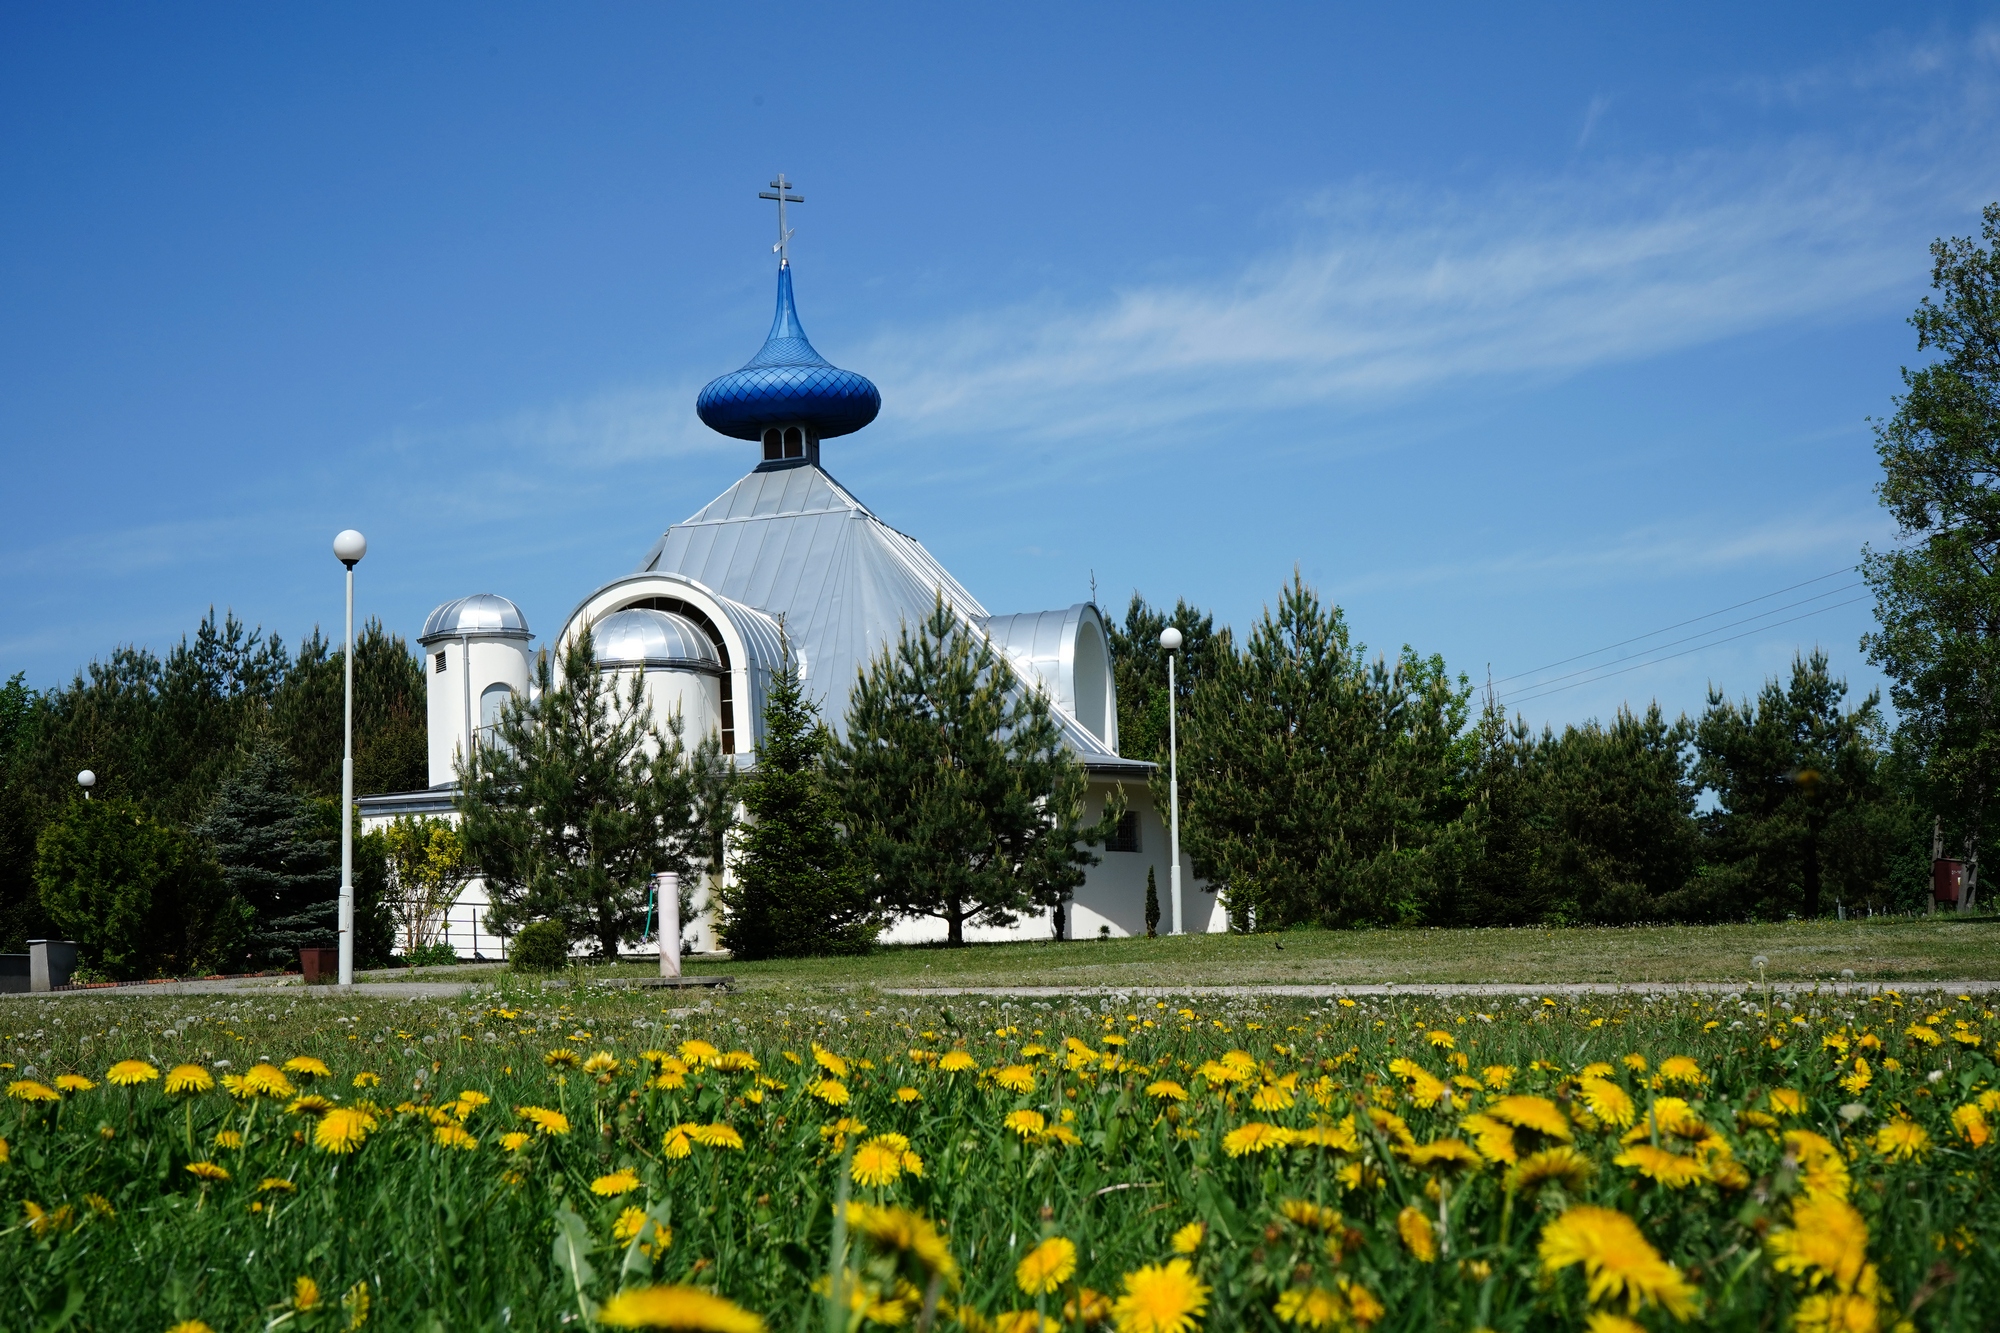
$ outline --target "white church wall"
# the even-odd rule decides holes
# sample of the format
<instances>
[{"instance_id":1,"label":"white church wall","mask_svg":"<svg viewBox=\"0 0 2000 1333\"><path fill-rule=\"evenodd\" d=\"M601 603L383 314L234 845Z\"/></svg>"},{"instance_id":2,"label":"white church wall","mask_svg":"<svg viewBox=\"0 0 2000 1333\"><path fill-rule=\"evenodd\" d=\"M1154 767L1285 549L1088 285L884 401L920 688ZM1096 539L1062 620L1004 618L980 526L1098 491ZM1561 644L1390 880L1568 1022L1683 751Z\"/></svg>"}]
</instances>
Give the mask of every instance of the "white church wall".
<instances>
[{"instance_id":1,"label":"white church wall","mask_svg":"<svg viewBox=\"0 0 2000 1333\"><path fill-rule=\"evenodd\" d=\"M438 639L426 645L428 764L429 783L433 788L456 781L456 764L467 751L467 737L491 726L498 696L488 696L489 686L503 686L517 698L526 697L530 689L531 662L528 644L523 640L475 637Z\"/></svg>"}]
</instances>

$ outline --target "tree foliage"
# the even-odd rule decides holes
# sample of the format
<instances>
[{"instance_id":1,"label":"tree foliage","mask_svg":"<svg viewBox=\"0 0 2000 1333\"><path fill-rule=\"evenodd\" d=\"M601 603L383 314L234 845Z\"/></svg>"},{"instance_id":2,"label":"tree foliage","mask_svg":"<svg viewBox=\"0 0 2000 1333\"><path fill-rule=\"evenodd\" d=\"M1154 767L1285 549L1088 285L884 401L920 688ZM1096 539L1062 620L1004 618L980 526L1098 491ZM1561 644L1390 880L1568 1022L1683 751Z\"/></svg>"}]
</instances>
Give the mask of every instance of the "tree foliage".
<instances>
[{"instance_id":1,"label":"tree foliage","mask_svg":"<svg viewBox=\"0 0 2000 1333\"><path fill-rule=\"evenodd\" d=\"M1056 908L1083 880L1085 868L1097 860L1083 844L1103 842L1124 810L1120 799L1097 825L1084 825L1085 770L1064 745L1046 697L1025 685L983 637L970 634L941 600L918 627L908 628L862 673L852 692L845 739L835 752L842 807L850 838L871 870L874 900L885 912L942 919L950 945L962 945L967 924L1007 925L1031 910Z\"/></svg>"},{"instance_id":2,"label":"tree foliage","mask_svg":"<svg viewBox=\"0 0 2000 1333\"><path fill-rule=\"evenodd\" d=\"M1901 371L1905 389L1891 418L1876 425L1877 446L1884 472L1877 494L1898 523L1902 547L1864 552L1863 571L1876 597L1878 628L1862 642L1888 677L1904 743L1917 762L1928 804L1956 833L1967 870L1967 907L1977 895L1979 855L2000 779L2000 203L1983 210L1982 246L1970 237L1942 239L1932 245L1934 299L1925 296L1910 321L1917 331L1919 350L1938 354L1933 364Z\"/></svg>"},{"instance_id":3,"label":"tree foliage","mask_svg":"<svg viewBox=\"0 0 2000 1333\"><path fill-rule=\"evenodd\" d=\"M338 945L338 804L326 809L295 790L289 758L268 741L255 747L238 771L224 782L208 815L191 830L204 843L219 866L229 890L252 911L252 923L241 961L248 970L296 967L300 948Z\"/></svg>"},{"instance_id":4,"label":"tree foliage","mask_svg":"<svg viewBox=\"0 0 2000 1333\"><path fill-rule=\"evenodd\" d=\"M572 940L593 939L603 957L615 957L621 941L637 938L643 926L649 880L657 872L674 871L689 879L702 861L706 810L717 798L721 760L714 741L705 739L691 753L683 744L678 716L656 724L637 673L622 688L614 674L599 674L588 630L567 645L558 677L545 658L538 666L539 694L510 704L496 725L494 745L483 747L460 769L458 806L466 849L485 877L493 905L487 920L503 935L532 920L557 920Z\"/></svg>"},{"instance_id":5,"label":"tree foliage","mask_svg":"<svg viewBox=\"0 0 2000 1333\"><path fill-rule=\"evenodd\" d=\"M425 816L396 818L380 831L387 879L387 909L395 922L399 944L407 958L438 944L447 913L476 872L458 827L452 821Z\"/></svg>"},{"instance_id":6,"label":"tree foliage","mask_svg":"<svg viewBox=\"0 0 2000 1333\"><path fill-rule=\"evenodd\" d=\"M720 938L734 956L746 959L860 953L870 946L879 927L862 866L843 839L838 801L825 761L834 742L811 700L805 697L787 644L785 664L769 688L755 770L741 788L742 802L751 820L736 833L737 858L731 879L720 891L726 913Z\"/></svg>"}]
</instances>

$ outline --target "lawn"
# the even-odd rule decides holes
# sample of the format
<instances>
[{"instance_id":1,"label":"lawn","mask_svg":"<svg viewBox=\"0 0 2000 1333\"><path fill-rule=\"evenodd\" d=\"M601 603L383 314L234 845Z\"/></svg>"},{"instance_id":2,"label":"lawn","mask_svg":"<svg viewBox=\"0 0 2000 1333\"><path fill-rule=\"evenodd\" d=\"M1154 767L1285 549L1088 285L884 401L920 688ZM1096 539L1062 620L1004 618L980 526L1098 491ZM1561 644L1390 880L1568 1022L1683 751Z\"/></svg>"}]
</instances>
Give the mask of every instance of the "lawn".
<instances>
[{"instance_id":1,"label":"lawn","mask_svg":"<svg viewBox=\"0 0 2000 1333\"><path fill-rule=\"evenodd\" d=\"M1776 981L1832 980L1851 970L1856 980L1896 983L1924 980L2000 981L2000 917L1934 918L1788 922L1762 925L1547 929L1298 931L1271 935L1219 935L975 946L954 950L932 947L884 948L864 959L829 959L757 963L690 961L690 974L726 974L740 987L848 985L971 987L1022 986L1134 987L1357 983L1627 983L1756 981L1752 958L1765 956L1764 979ZM651 964L624 964L597 975L644 975ZM491 974L438 969L425 978Z\"/></svg>"},{"instance_id":2,"label":"lawn","mask_svg":"<svg viewBox=\"0 0 2000 1333\"><path fill-rule=\"evenodd\" d=\"M2000 1293L1992 1011L1976 999L1684 997L1516 1001L1219 997L1189 1002L892 997L790 984L698 995L544 987L502 975L496 988L441 1002L300 991L15 1001L0 1009L1 1120L0 1324L89 1330L552 1329L566 1327L1055 1329L1584 1329L1850 1327L1979 1329ZM1040 975L1086 969L1087 951L1200 949L1210 967L1254 964L1253 940L1052 947Z\"/></svg>"}]
</instances>

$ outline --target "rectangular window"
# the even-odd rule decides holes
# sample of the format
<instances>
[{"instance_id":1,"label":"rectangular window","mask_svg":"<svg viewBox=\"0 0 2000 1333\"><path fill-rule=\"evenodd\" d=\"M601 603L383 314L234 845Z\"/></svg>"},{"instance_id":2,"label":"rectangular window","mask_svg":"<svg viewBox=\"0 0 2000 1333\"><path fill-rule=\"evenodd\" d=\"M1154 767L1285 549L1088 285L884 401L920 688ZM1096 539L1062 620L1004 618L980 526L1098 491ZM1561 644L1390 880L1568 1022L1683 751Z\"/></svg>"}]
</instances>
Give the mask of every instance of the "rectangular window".
<instances>
[{"instance_id":1,"label":"rectangular window","mask_svg":"<svg viewBox=\"0 0 2000 1333\"><path fill-rule=\"evenodd\" d=\"M447 657L445 652L441 651L434 655L434 673L440 674L445 673L446 669Z\"/></svg>"},{"instance_id":2,"label":"rectangular window","mask_svg":"<svg viewBox=\"0 0 2000 1333\"><path fill-rule=\"evenodd\" d=\"M1136 853L1140 851L1139 824L1139 814L1135 811L1128 811L1122 817L1111 836L1106 840L1105 849L1110 852Z\"/></svg>"}]
</instances>

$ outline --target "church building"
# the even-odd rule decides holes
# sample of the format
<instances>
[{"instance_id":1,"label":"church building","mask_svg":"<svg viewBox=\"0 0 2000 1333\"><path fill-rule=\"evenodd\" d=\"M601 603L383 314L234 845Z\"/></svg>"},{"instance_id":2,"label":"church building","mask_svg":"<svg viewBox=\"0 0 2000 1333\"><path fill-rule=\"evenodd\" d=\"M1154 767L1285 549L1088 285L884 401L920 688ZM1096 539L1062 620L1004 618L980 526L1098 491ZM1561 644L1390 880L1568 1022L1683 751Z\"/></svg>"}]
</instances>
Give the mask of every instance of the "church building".
<instances>
[{"instance_id":1,"label":"church building","mask_svg":"<svg viewBox=\"0 0 2000 1333\"><path fill-rule=\"evenodd\" d=\"M1129 815L1066 911L1065 933L1075 939L1143 933L1147 871L1155 875L1165 930L1171 919L1168 831L1148 792L1152 764L1119 756L1117 703L1106 621L1095 604L993 615L913 537L885 522L833 476L839 438L867 427L881 409L880 393L867 378L829 364L811 345L798 317L781 214L775 317L763 346L742 368L709 382L696 398L696 412L708 427L745 443L756 463L738 482L655 539L634 568L585 594L551 640L556 655L588 627L600 671L642 674L656 719L680 711L689 745L710 734L742 770L756 765L767 688L782 664L781 623L806 690L833 731L844 732L850 692L859 673L942 602L970 633L987 639L1028 687L1045 693L1063 738L1088 773L1088 819L1097 819L1116 788L1122 787ZM428 685L429 789L361 798L364 828L407 814L444 814L452 810L457 762L487 737L508 701L533 689L532 634L519 608L504 596L482 593L445 602L430 614L420 636ZM484 924L484 888L475 881L448 916L446 938L462 956L502 957L505 945ZM1221 929L1222 912L1183 857L1184 904L1189 929ZM1050 938L1053 914L1043 912L1004 928L968 928L967 939ZM683 938L694 951L715 949L716 923L705 884ZM943 922L916 917L891 924L885 943L943 939ZM780 203L799 202L780 177Z\"/></svg>"}]
</instances>

